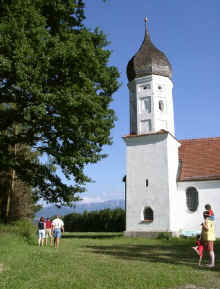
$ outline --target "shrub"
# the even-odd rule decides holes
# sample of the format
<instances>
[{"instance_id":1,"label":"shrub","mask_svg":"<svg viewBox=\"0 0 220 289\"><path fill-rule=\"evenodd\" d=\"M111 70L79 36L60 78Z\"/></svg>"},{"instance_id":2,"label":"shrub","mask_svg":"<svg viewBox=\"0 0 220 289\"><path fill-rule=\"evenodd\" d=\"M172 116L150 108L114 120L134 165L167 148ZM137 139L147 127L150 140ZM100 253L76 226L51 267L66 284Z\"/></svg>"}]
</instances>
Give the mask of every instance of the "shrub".
<instances>
[{"instance_id":1,"label":"shrub","mask_svg":"<svg viewBox=\"0 0 220 289\"><path fill-rule=\"evenodd\" d=\"M161 239L170 240L172 239L172 237L171 233L167 232L162 232L158 234L157 239Z\"/></svg>"},{"instance_id":2,"label":"shrub","mask_svg":"<svg viewBox=\"0 0 220 289\"><path fill-rule=\"evenodd\" d=\"M12 233L22 237L22 238L30 244L32 244L36 243L36 229L32 222L30 220L24 219L22 220L16 221L10 224L8 224L6 225L1 223L0 226L0 232L3 233Z\"/></svg>"}]
</instances>

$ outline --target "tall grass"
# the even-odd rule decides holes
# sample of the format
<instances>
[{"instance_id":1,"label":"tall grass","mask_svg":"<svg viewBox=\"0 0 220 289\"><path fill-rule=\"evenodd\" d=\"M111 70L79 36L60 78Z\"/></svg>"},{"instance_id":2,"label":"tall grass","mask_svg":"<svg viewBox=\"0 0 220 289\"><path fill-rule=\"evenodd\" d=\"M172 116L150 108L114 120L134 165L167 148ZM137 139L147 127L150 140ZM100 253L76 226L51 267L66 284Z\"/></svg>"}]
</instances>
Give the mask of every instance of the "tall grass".
<instances>
[{"instance_id":1,"label":"tall grass","mask_svg":"<svg viewBox=\"0 0 220 289\"><path fill-rule=\"evenodd\" d=\"M21 237L22 238L30 244L32 245L32 244L36 243L36 228L30 220L24 219L12 223L8 225L6 224L0 223L0 233L9 233L14 234Z\"/></svg>"}]
</instances>

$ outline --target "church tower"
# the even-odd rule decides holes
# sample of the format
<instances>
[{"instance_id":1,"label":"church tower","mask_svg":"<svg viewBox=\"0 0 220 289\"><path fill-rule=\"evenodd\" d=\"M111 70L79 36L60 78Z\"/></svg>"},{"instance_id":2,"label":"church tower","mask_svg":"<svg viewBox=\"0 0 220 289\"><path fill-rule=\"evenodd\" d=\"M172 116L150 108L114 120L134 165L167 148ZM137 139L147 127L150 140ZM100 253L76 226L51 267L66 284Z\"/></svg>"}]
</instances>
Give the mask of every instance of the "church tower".
<instances>
[{"instance_id":1,"label":"church tower","mask_svg":"<svg viewBox=\"0 0 220 289\"><path fill-rule=\"evenodd\" d=\"M175 138L172 87L172 68L165 54L155 47L151 40L148 27L147 18L145 20L145 35L143 43L137 53L132 57L127 66L127 73L129 94L130 112L130 134L124 137L127 151L126 180L126 229L125 234L129 236L156 234L160 232L174 232L179 229L176 227L173 212L174 201L177 191L176 181L178 169L178 150L179 144Z\"/></svg>"},{"instance_id":2,"label":"church tower","mask_svg":"<svg viewBox=\"0 0 220 289\"><path fill-rule=\"evenodd\" d=\"M174 136L173 98L172 95L172 89L173 85L172 80L172 68L165 54L156 48L151 41L148 28L147 19L145 19L146 27L144 40L139 50L134 57L132 57L127 66L127 75L129 83L128 85L130 97L130 133L133 134L142 135L148 133L157 132L163 129L167 130Z\"/></svg>"}]
</instances>

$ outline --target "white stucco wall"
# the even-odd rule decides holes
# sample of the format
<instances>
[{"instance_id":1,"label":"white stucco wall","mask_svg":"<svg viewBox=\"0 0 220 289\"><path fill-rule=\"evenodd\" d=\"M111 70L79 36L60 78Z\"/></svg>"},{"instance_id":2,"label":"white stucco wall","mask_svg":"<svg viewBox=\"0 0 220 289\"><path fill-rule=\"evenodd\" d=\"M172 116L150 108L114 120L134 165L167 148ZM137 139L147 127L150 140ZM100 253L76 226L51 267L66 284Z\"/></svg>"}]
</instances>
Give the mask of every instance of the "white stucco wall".
<instances>
[{"instance_id":1,"label":"white stucco wall","mask_svg":"<svg viewBox=\"0 0 220 289\"><path fill-rule=\"evenodd\" d=\"M202 214L204 210L204 205L208 203L212 206L215 214L215 224L216 236L220 238L220 226L217 225L220 223L220 180L215 181L206 181L184 182L178 182L178 190L175 201L171 209L174 213L175 217L174 222L176 223L175 226L184 231L196 231L201 229L201 224L203 220ZM197 189L199 197L199 203L198 208L195 212L191 212L187 207L186 200L186 189L189 187L194 187Z\"/></svg>"},{"instance_id":2,"label":"white stucco wall","mask_svg":"<svg viewBox=\"0 0 220 289\"><path fill-rule=\"evenodd\" d=\"M170 224L169 231L172 232L177 232L179 228L178 224L176 222L176 212L172 209L174 208L176 204L177 194L177 176L178 172L179 162L178 148L180 147L180 143L171 135L168 135L167 151L168 159L168 174L169 194L169 202L170 210L169 214L170 220Z\"/></svg>"},{"instance_id":3,"label":"white stucco wall","mask_svg":"<svg viewBox=\"0 0 220 289\"><path fill-rule=\"evenodd\" d=\"M168 134L154 134L156 135L151 135L135 137L125 139L127 146L127 168L126 189L127 200L126 223L126 231L136 231L155 232L170 231L170 200L169 191L170 189L175 190L176 186L176 173L177 163L175 153L177 153L178 142L173 137ZM143 223L143 211L145 207L151 207L154 213L154 219L152 223ZM149 184L147 188L145 184L147 178Z\"/></svg>"}]
</instances>

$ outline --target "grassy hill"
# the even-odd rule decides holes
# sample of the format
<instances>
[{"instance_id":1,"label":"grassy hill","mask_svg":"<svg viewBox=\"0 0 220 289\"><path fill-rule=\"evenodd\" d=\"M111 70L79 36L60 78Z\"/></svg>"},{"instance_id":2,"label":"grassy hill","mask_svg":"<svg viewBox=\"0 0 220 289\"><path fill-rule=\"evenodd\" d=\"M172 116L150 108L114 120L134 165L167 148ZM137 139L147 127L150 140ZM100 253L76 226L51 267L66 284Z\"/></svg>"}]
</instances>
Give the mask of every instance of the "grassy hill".
<instances>
[{"instance_id":1,"label":"grassy hill","mask_svg":"<svg viewBox=\"0 0 220 289\"><path fill-rule=\"evenodd\" d=\"M220 288L220 260L217 258L217 268L211 269L197 266L197 257L191 249L192 244L192 240L187 239L157 240L153 240L141 238L127 238L117 233L98 233L65 233L62 239L60 248L46 247L38 248L36 235L36 243L31 244L26 241L24 237L14 233L1 232L0 239L0 289L99 289L143 289L176 288L192 288L190 289ZM217 257L220 255L220 242L216 241L217 253Z\"/></svg>"}]
</instances>

